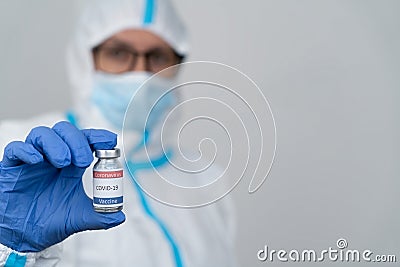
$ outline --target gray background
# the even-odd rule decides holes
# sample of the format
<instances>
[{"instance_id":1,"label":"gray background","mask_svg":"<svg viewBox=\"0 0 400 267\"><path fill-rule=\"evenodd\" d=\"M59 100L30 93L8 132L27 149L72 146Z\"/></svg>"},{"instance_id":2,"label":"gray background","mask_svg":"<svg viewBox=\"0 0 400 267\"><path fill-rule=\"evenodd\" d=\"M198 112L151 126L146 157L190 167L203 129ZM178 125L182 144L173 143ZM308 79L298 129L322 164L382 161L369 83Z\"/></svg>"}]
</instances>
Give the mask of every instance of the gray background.
<instances>
[{"instance_id":1,"label":"gray background","mask_svg":"<svg viewBox=\"0 0 400 267\"><path fill-rule=\"evenodd\" d=\"M279 263L258 262L256 252L267 244L272 249L312 249L319 250L335 247L336 240L341 237L346 238L351 249L369 249L378 254L396 254L400 262L400 166L399 161L400 31L400 1L393 0L291 1L246 1L214 0L192 1L176 0L179 9L186 20L191 33L192 53L189 60L210 60L232 65L250 76L261 88L271 104L277 124L278 146L276 161L266 183L255 195L246 194L247 183L242 183L233 193L237 205L238 223L237 255L243 266L273 266ZM38 1L0 1L0 118L21 118L51 110L63 110L71 104L64 65L64 50L79 6L78 2L42 0Z\"/></svg>"}]
</instances>

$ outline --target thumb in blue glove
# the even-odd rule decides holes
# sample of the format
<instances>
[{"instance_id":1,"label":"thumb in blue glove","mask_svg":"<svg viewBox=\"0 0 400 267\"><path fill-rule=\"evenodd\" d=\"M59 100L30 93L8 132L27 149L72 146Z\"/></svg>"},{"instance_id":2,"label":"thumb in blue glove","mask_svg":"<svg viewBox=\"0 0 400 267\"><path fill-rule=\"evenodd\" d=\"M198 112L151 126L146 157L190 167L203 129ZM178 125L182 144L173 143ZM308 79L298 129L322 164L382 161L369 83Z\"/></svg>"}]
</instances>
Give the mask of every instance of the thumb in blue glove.
<instances>
[{"instance_id":1,"label":"thumb in blue glove","mask_svg":"<svg viewBox=\"0 0 400 267\"><path fill-rule=\"evenodd\" d=\"M93 149L113 149L116 144L116 135L106 130L80 130L68 122L59 122L53 128L39 127L32 129L24 142L14 141L6 146L2 162L0 162L0 243L20 252L38 252L65 239L69 236L80 231L112 228L124 222L125 216L121 211L114 213L104 214L95 212L92 205L92 201L84 192L82 181L82 175L93 160Z\"/></svg>"}]
</instances>

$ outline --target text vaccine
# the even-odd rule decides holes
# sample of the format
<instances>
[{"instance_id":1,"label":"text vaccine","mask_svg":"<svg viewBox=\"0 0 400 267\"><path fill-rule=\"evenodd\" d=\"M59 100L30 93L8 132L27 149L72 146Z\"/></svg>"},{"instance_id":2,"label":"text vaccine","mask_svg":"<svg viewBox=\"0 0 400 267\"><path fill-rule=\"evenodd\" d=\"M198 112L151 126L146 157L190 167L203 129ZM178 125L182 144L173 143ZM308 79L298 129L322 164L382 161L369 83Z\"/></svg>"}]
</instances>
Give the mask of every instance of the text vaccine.
<instances>
[{"instance_id":1,"label":"text vaccine","mask_svg":"<svg viewBox=\"0 0 400 267\"><path fill-rule=\"evenodd\" d=\"M93 168L93 203L95 211L100 212L115 212L123 209L123 169L119 159L120 155L120 150L117 148L109 150L95 150L95 156L99 159Z\"/></svg>"}]
</instances>

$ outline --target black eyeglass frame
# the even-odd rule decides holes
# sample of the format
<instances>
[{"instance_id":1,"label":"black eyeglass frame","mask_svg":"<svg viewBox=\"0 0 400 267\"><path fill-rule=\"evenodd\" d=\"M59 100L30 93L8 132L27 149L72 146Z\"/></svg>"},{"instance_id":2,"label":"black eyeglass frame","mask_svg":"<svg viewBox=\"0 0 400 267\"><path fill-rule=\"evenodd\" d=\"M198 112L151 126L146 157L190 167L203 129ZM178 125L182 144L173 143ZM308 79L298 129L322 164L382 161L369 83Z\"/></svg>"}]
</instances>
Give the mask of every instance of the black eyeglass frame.
<instances>
[{"instance_id":1,"label":"black eyeglass frame","mask_svg":"<svg viewBox=\"0 0 400 267\"><path fill-rule=\"evenodd\" d=\"M137 63L137 59L141 56L145 57L146 70L153 72L149 66L149 57L153 51L151 51L144 53L139 53L131 48L121 46L121 48L120 49L130 53L131 54L136 58L128 68L114 73L122 73L127 72L131 70L133 70ZM93 61L97 60L95 59L97 55L102 48L107 49L115 48L117 47L112 47L112 45L108 46L103 44L101 44L96 46L92 49ZM172 50L173 54L176 60L176 63L166 66L164 69L174 65L182 63L185 59L185 56L178 53L173 49Z\"/></svg>"}]
</instances>

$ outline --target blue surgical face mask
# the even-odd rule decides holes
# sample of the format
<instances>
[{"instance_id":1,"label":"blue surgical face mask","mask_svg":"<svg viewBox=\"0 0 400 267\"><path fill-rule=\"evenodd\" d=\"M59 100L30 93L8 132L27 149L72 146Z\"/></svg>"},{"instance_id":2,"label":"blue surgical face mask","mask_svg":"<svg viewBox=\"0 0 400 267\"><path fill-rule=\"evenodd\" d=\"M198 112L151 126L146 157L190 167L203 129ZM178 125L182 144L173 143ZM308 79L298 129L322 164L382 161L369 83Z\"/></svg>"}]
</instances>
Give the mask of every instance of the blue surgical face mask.
<instances>
[{"instance_id":1,"label":"blue surgical face mask","mask_svg":"<svg viewBox=\"0 0 400 267\"><path fill-rule=\"evenodd\" d=\"M172 83L169 79L161 78L152 78L148 80L151 76L151 73L143 72L135 72L123 74L112 74L97 72L93 78L93 87L91 100L98 107L102 114L111 124L117 128L122 129L125 113L126 117L124 126L126 130L133 130L137 131L150 130L161 118L165 118L166 111L172 107L176 102L176 96L173 92L165 95L159 100L160 96L170 88Z\"/></svg>"}]
</instances>

